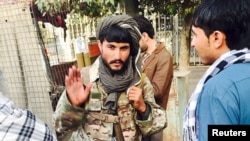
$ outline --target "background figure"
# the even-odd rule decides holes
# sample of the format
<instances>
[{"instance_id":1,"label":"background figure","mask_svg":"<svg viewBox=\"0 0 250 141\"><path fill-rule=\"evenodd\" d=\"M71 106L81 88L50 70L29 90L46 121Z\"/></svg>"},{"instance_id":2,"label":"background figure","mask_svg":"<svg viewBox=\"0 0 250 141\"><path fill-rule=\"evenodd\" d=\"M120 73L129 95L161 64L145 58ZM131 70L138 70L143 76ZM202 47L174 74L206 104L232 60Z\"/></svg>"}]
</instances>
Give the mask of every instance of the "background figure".
<instances>
[{"instance_id":1,"label":"background figure","mask_svg":"<svg viewBox=\"0 0 250 141\"><path fill-rule=\"evenodd\" d=\"M69 73L65 80L66 89L59 100L54 116L55 127L60 140L102 140L109 141L113 140L122 141L141 141L142 135L152 134L165 128L167 124L166 111L157 104L155 102L153 88L149 80L146 76L141 74L140 67L140 55L139 40L141 36L137 24L131 16L125 15L113 15L103 19L98 25L96 34L101 54L95 61L91 67L85 68L81 71L74 66L69 69ZM83 81L89 80L90 82L85 86L83 86Z\"/></svg>"},{"instance_id":2,"label":"background figure","mask_svg":"<svg viewBox=\"0 0 250 141\"><path fill-rule=\"evenodd\" d=\"M141 33L141 38L139 42L141 50L142 50L141 57L142 55L142 62L141 67L143 72L147 75L153 86L154 90L154 96L157 104L158 104L166 110L170 90L173 77L173 59L170 53L166 48L164 44L164 43L158 41L154 38L155 34L154 29L150 21L144 17L142 16L135 16L134 18L137 22L139 26L139 29ZM163 130L158 133L153 135L150 137L145 138L145 140L160 141L164 140L163 139Z\"/></svg>"},{"instance_id":3,"label":"background figure","mask_svg":"<svg viewBox=\"0 0 250 141\"><path fill-rule=\"evenodd\" d=\"M192 21L192 38L191 45L197 50L203 64L207 65L211 65L199 81L192 95L191 96L184 115L183 128L184 140L187 141L208 141L208 125L243 125L250 124L250 105L249 107L250 93L249 85L250 83L250 37L250 0L204 0L195 11Z\"/></svg>"},{"instance_id":4,"label":"background figure","mask_svg":"<svg viewBox=\"0 0 250 141\"><path fill-rule=\"evenodd\" d=\"M44 141L55 141L57 140L53 133L43 121L42 121L31 112L25 109L16 108L13 102L3 96L8 93L7 82L3 75L3 73L0 69L0 139L6 141L23 140Z\"/></svg>"}]
</instances>

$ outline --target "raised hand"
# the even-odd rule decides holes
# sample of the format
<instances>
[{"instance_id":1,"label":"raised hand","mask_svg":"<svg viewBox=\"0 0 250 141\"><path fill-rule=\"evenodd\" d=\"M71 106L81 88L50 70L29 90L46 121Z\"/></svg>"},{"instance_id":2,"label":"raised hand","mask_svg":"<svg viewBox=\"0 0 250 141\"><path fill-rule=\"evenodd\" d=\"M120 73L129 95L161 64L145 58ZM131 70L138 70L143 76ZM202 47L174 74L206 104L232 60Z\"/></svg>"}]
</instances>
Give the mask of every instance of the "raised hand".
<instances>
[{"instance_id":1,"label":"raised hand","mask_svg":"<svg viewBox=\"0 0 250 141\"><path fill-rule=\"evenodd\" d=\"M70 69L69 67L69 71L68 75L65 76L65 85L67 93L68 98L72 105L75 106L79 106L81 105L87 100L90 93L91 85L93 84L89 83L85 88L84 86L81 78L81 74L79 69L74 66L73 65Z\"/></svg>"}]
</instances>

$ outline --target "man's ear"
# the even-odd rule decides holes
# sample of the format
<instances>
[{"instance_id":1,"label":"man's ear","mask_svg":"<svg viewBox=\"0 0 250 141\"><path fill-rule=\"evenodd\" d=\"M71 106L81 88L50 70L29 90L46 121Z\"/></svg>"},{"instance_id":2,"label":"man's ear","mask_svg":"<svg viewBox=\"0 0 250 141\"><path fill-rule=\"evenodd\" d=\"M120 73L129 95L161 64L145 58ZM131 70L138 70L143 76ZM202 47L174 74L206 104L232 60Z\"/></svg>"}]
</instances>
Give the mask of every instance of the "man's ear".
<instances>
[{"instance_id":1,"label":"man's ear","mask_svg":"<svg viewBox=\"0 0 250 141\"><path fill-rule=\"evenodd\" d=\"M145 32L144 31L141 35L141 38L146 41L148 38L148 34Z\"/></svg>"},{"instance_id":2,"label":"man's ear","mask_svg":"<svg viewBox=\"0 0 250 141\"><path fill-rule=\"evenodd\" d=\"M102 45L100 40L97 40L98 45L100 52L101 54L102 52Z\"/></svg>"},{"instance_id":3,"label":"man's ear","mask_svg":"<svg viewBox=\"0 0 250 141\"><path fill-rule=\"evenodd\" d=\"M213 39L212 39L214 43L214 47L217 48L224 46L226 43L226 38L225 34L219 31L215 31L211 34L213 34L213 38L212 36Z\"/></svg>"}]
</instances>

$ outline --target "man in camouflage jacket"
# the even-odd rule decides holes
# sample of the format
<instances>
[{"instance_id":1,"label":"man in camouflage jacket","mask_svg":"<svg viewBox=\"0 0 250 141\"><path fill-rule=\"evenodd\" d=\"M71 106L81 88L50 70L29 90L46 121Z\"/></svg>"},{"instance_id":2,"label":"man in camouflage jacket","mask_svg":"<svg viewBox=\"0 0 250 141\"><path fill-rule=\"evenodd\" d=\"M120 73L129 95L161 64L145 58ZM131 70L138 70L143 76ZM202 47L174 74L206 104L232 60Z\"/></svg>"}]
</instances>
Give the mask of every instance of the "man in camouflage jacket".
<instances>
[{"instance_id":1,"label":"man in camouflage jacket","mask_svg":"<svg viewBox=\"0 0 250 141\"><path fill-rule=\"evenodd\" d=\"M81 71L74 66L69 69L69 73L65 79L65 83L66 89L61 96L56 109L53 120L54 121L58 139L68 141L72 140L77 141L110 141L114 140L121 141L141 141L142 135L147 135L152 134L164 129L167 125L166 111L155 103L153 88L149 80L145 75L141 73L139 57L140 55L139 40L141 36L136 23L133 18L127 15L108 16L97 26L97 34L98 44L101 54L90 68L84 68ZM90 82L85 86L82 82Z\"/></svg>"}]
</instances>

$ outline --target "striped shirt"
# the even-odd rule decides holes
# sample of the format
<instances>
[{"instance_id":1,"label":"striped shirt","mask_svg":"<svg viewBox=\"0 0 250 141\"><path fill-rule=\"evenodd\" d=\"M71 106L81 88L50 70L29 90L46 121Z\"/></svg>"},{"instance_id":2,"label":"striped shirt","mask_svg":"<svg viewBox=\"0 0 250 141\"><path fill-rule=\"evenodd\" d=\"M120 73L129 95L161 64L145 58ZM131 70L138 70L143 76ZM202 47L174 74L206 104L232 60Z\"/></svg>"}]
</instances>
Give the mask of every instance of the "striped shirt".
<instances>
[{"instance_id":1,"label":"striped shirt","mask_svg":"<svg viewBox=\"0 0 250 141\"><path fill-rule=\"evenodd\" d=\"M13 102L3 96L1 92L0 93L0 141L55 141L57 140L54 134L53 133L46 124L35 115L31 112L29 110L21 109L15 107Z\"/></svg>"}]
</instances>

